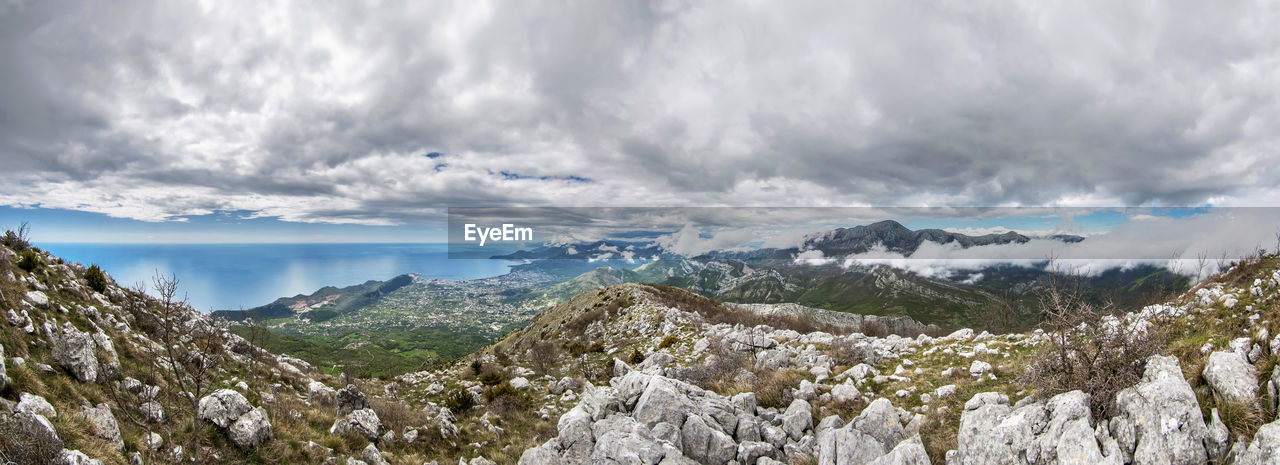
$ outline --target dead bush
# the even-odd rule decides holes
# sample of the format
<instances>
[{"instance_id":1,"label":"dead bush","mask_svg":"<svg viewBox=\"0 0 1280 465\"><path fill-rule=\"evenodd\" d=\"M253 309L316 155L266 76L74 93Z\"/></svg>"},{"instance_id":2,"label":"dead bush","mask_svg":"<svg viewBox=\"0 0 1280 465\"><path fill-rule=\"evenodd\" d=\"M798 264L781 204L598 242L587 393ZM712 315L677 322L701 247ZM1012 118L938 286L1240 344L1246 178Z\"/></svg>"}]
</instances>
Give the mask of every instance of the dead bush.
<instances>
[{"instance_id":1,"label":"dead bush","mask_svg":"<svg viewBox=\"0 0 1280 465\"><path fill-rule=\"evenodd\" d=\"M837 338L828 348L827 353L837 365L851 366L863 363L868 363L872 358L870 350L865 346L858 345L853 341L847 338Z\"/></svg>"},{"instance_id":2,"label":"dead bush","mask_svg":"<svg viewBox=\"0 0 1280 465\"><path fill-rule=\"evenodd\" d=\"M676 376L700 387L724 394L735 389L731 387L736 381L738 376L748 364L749 359L740 352L724 351L718 351L701 362L690 367L678 369Z\"/></svg>"},{"instance_id":3,"label":"dead bush","mask_svg":"<svg viewBox=\"0 0 1280 465\"><path fill-rule=\"evenodd\" d=\"M1073 390L1081 390L1091 395L1094 418L1109 418L1113 413L1115 396L1119 391L1140 382L1147 357L1158 354L1165 344L1167 337L1159 322L1143 325L1128 325L1113 317L1116 311L1110 304L1097 305L1085 299L1080 291L1080 280L1053 276L1040 296L1040 307L1045 319L1042 324L1047 340L1033 359L1029 369L1021 375L1037 392L1046 397Z\"/></svg>"},{"instance_id":4,"label":"dead bush","mask_svg":"<svg viewBox=\"0 0 1280 465\"><path fill-rule=\"evenodd\" d=\"M869 337L875 337L880 338L887 337L890 333L884 324L877 321L865 321L861 324L860 331L861 333Z\"/></svg>"},{"instance_id":5,"label":"dead bush","mask_svg":"<svg viewBox=\"0 0 1280 465\"><path fill-rule=\"evenodd\" d=\"M0 414L0 463L35 464L53 463L60 457L63 444L55 440L51 440L18 418L5 414Z\"/></svg>"},{"instance_id":6,"label":"dead bush","mask_svg":"<svg viewBox=\"0 0 1280 465\"><path fill-rule=\"evenodd\" d=\"M540 341L531 348L529 354L529 361L532 368L540 374L549 374L556 366L563 352L562 348L559 344L549 341Z\"/></svg>"}]
</instances>

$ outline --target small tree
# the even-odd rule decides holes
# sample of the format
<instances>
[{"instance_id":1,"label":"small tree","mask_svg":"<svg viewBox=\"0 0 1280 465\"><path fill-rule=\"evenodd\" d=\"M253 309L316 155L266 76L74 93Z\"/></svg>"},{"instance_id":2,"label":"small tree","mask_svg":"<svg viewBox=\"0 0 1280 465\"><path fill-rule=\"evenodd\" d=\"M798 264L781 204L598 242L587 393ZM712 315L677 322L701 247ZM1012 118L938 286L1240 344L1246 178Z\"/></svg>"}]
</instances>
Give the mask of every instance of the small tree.
<instances>
[{"instance_id":1,"label":"small tree","mask_svg":"<svg viewBox=\"0 0 1280 465\"><path fill-rule=\"evenodd\" d=\"M267 336L267 329L254 319L250 317L245 319L243 323L247 329L246 340L252 347L248 356L248 365L247 370L250 377L256 380L257 376L257 370L260 366L259 361L260 354L257 349L263 346ZM243 307L240 311L243 312Z\"/></svg>"},{"instance_id":2,"label":"small tree","mask_svg":"<svg viewBox=\"0 0 1280 465\"><path fill-rule=\"evenodd\" d=\"M102 271L96 264L89 266L84 277L90 288L100 293L105 292L107 283L105 274Z\"/></svg>"},{"instance_id":3,"label":"small tree","mask_svg":"<svg viewBox=\"0 0 1280 465\"><path fill-rule=\"evenodd\" d=\"M220 335L207 319L199 318L190 307L185 296L180 300L176 298L179 281L174 275L165 276L157 271L152 281L161 305L158 314L160 327L159 337L164 349L170 385L177 388L177 394L190 411L192 419L191 451L195 460L199 462L201 452L200 443L202 423L198 414L198 403L209 388L212 376L220 359L218 355L224 345Z\"/></svg>"},{"instance_id":4,"label":"small tree","mask_svg":"<svg viewBox=\"0 0 1280 465\"><path fill-rule=\"evenodd\" d=\"M27 222L22 222L16 231L11 229L6 231L3 237L0 241L5 246L19 252L25 251L30 247L29 238L29 226Z\"/></svg>"},{"instance_id":5,"label":"small tree","mask_svg":"<svg viewBox=\"0 0 1280 465\"><path fill-rule=\"evenodd\" d=\"M529 360L534 370L541 374L549 374L555 367L563 351L559 344L549 341L540 341L533 346L529 352Z\"/></svg>"}]
</instances>

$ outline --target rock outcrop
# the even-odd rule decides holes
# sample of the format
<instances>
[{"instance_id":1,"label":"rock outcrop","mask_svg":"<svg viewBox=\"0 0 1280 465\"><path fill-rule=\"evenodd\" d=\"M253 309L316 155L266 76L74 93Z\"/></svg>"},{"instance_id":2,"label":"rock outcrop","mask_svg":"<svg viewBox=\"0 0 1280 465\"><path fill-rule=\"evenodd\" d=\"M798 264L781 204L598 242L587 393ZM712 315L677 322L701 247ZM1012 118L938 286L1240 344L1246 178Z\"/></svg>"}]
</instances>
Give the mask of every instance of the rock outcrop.
<instances>
[{"instance_id":1,"label":"rock outcrop","mask_svg":"<svg viewBox=\"0 0 1280 465\"><path fill-rule=\"evenodd\" d=\"M348 414L354 411L369 408L369 403L367 397L354 384L349 384L344 388L337 391L336 398L336 415L340 417Z\"/></svg>"},{"instance_id":2,"label":"rock outcrop","mask_svg":"<svg viewBox=\"0 0 1280 465\"><path fill-rule=\"evenodd\" d=\"M209 421L221 428L227 428L239 418L252 409L246 398L237 391L229 389L220 389L201 399L198 404L197 414L200 419Z\"/></svg>"},{"instance_id":3,"label":"rock outcrop","mask_svg":"<svg viewBox=\"0 0 1280 465\"><path fill-rule=\"evenodd\" d=\"M822 465L848 465L878 460L889 463L927 463L928 459L919 440L909 433L900 421L906 412L895 409L888 400L880 398L844 427L837 417L814 428L810 403L797 399L783 410L757 407L753 395L727 398L682 381L658 374L656 369L636 371L619 361L614 361L623 375L614 377L608 387L585 386L578 404L559 419L557 437L524 453L519 462L524 465L559 463L692 463L723 465L730 463L783 463L805 457L817 457ZM910 444L903 444L909 435L914 439Z\"/></svg>"},{"instance_id":4,"label":"rock outcrop","mask_svg":"<svg viewBox=\"0 0 1280 465\"><path fill-rule=\"evenodd\" d=\"M1226 448L1227 431L1216 418L1211 427L1205 423L1192 388L1183 377L1177 359L1173 357L1155 356L1148 360L1141 382L1120 392L1116 398L1116 416L1106 421L1095 421L1091 413L1089 396L1079 390L1053 396L1047 403L1025 402L1013 407L1005 395L992 392L978 394L966 403L958 434L958 448L946 456L949 465L1022 464L1200 464L1219 459Z\"/></svg>"},{"instance_id":5,"label":"rock outcrop","mask_svg":"<svg viewBox=\"0 0 1280 465\"><path fill-rule=\"evenodd\" d=\"M272 425L266 412L262 407L256 407L235 420L227 431L228 436L238 447L249 449L255 448L273 437Z\"/></svg>"},{"instance_id":6,"label":"rock outcrop","mask_svg":"<svg viewBox=\"0 0 1280 465\"><path fill-rule=\"evenodd\" d=\"M107 404L103 403L93 407L86 406L82 407L80 414L88 421L93 432L97 436L109 442L118 450L123 450L124 445L118 424L110 408Z\"/></svg>"},{"instance_id":7,"label":"rock outcrop","mask_svg":"<svg viewBox=\"0 0 1280 465\"><path fill-rule=\"evenodd\" d=\"M345 417L337 419L329 430L331 434L343 435L350 431L360 435L371 441L375 441L379 440L382 429L382 424L377 414L372 409L366 408L350 411Z\"/></svg>"},{"instance_id":8,"label":"rock outcrop","mask_svg":"<svg viewBox=\"0 0 1280 465\"><path fill-rule=\"evenodd\" d=\"M1204 368L1203 376L1205 380L1214 391L1228 401L1247 404L1256 402L1259 389L1256 370L1246 357L1238 352L1219 351L1210 354Z\"/></svg>"},{"instance_id":9,"label":"rock outcrop","mask_svg":"<svg viewBox=\"0 0 1280 465\"><path fill-rule=\"evenodd\" d=\"M209 421L224 431L234 444L244 449L253 449L274 436L267 412L261 407L253 407L243 395L233 389L220 389L200 399L198 403L197 414L200 419Z\"/></svg>"},{"instance_id":10,"label":"rock outcrop","mask_svg":"<svg viewBox=\"0 0 1280 465\"><path fill-rule=\"evenodd\" d=\"M1119 393L1116 398L1117 416L1110 421L1109 430L1118 443L1126 463L1145 464L1165 463L1176 464L1204 463L1209 457L1206 442L1209 432L1204 420L1196 397L1190 385L1184 378L1177 358L1169 356L1154 356L1148 360L1142 382Z\"/></svg>"},{"instance_id":11,"label":"rock outcrop","mask_svg":"<svg viewBox=\"0 0 1280 465\"><path fill-rule=\"evenodd\" d=\"M90 334L79 330L68 322L62 328L60 334L55 336L53 345L52 354L54 361L73 375L81 382L93 382L97 380L99 364L94 351L95 347L94 339Z\"/></svg>"}]
</instances>

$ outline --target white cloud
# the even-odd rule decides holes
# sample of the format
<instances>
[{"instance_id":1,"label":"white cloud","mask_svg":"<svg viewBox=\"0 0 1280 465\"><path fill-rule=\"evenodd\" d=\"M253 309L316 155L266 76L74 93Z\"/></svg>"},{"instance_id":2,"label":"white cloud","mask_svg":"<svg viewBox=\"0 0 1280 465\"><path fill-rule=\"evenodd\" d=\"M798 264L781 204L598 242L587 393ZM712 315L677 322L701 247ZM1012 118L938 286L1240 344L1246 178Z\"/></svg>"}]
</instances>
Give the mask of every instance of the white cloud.
<instances>
[{"instance_id":1,"label":"white cloud","mask_svg":"<svg viewBox=\"0 0 1280 465\"><path fill-rule=\"evenodd\" d=\"M731 229L716 231L708 237L703 237L700 229L690 225L686 225L677 232L659 237L655 240L656 244L662 247L664 251L687 256L694 256L717 250L730 250L742 247L754 238L754 232L744 229Z\"/></svg>"},{"instance_id":2,"label":"white cloud","mask_svg":"<svg viewBox=\"0 0 1280 465\"><path fill-rule=\"evenodd\" d=\"M219 210L249 210L286 220L391 224L439 215L442 206L486 205L817 206L914 205L1276 205L1280 110L1280 11L1263 2L1102 2L918 5L900 2L846 4L806 1L777 5L728 2L578 3L554 9L531 3L448 2L312 3L224 2L202 9L174 2L72 2L19 2L0 9L0 158L6 169L0 203L91 211L152 221Z\"/></svg>"},{"instance_id":3,"label":"white cloud","mask_svg":"<svg viewBox=\"0 0 1280 465\"><path fill-rule=\"evenodd\" d=\"M924 243L909 256L887 251L882 247L843 258L843 265L887 265L930 277L949 277L957 270L976 270L996 264L1031 266L1051 259L1064 270L1092 276L1109 269L1146 264L1161 266L1183 274L1207 276L1232 260L1253 255L1259 248L1275 252L1280 245L1280 210L1268 208L1217 209L1211 212L1179 218L1161 217L1125 223L1105 233L1095 235L1081 242L1069 243L1047 239L1033 239L1027 242L964 248L956 244Z\"/></svg>"}]
</instances>

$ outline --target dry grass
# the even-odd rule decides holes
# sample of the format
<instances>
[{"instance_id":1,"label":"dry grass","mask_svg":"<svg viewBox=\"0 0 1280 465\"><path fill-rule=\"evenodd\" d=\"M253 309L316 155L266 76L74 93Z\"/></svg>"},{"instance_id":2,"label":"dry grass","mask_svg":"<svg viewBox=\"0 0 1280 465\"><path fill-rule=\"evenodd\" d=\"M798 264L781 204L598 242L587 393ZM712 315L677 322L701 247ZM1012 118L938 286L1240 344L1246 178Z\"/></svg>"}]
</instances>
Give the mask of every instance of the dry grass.
<instances>
[{"instance_id":1,"label":"dry grass","mask_svg":"<svg viewBox=\"0 0 1280 465\"><path fill-rule=\"evenodd\" d=\"M65 448L81 451L90 457L102 460L105 464L122 465L126 463L125 458L107 441L96 436L87 419L64 408L54 423L60 437L65 443Z\"/></svg>"},{"instance_id":2,"label":"dry grass","mask_svg":"<svg viewBox=\"0 0 1280 465\"><path fill-rule=\"evenodd\" d=\"M427 423L428 417L423 411L411 408L408 404L403 401L383 398L373 398L370 403L370 408L374 410L385 427L390 430L400 432L406 427L416 427Z\"/></svg>"},{"instance_id":3,"label":"dry grass","mask_svg":"<svg viewBox=\"0 0 1280 465\"><path fill-rule=\"evenodd\" d=\"M1202 409L1209 410L1217 408L1221 419L1231 433L1231 437L1240 438L1246 441L1251 440L1254 433L1273 416L1256 403L1244 403L1227 400L1215 394L1211 396L1213 400L1207 405L1202 404ZM1209 421L1208 416L1204 420Z\"/></svg>"},{"instance_id":4,"label":"dry grass","mask_svg":"<svg viewBox=\"0 0 1280 465\"><path fill-rule=\"evenodd\" d=\"M810 376L808 372L801 370L772 370L757 374L758 381L754 388L758 405L767 408L786 408L794 399L792 391L802 379L806 379Z\"/></svg>"},{"instance_id":5,"label":"dry grass","mask_svg":"<svg viewBox=\"0 0 1280 465\"><path fill-rule=\"evenodd\" d=\"M7 414L0 414L0 463L35 464L52 463L61 454L62 444L48 440L31 428L22 424L15 418Z\"/></svg>"}]
</instances>

